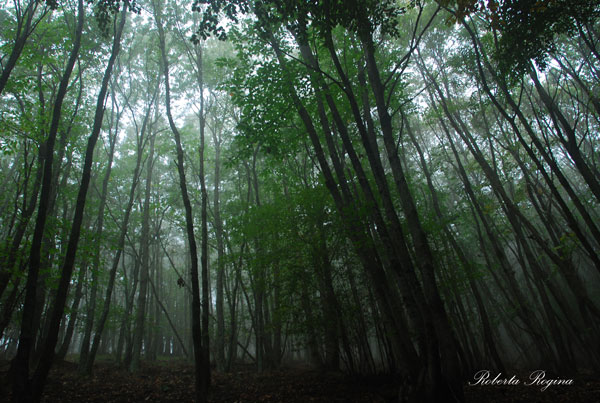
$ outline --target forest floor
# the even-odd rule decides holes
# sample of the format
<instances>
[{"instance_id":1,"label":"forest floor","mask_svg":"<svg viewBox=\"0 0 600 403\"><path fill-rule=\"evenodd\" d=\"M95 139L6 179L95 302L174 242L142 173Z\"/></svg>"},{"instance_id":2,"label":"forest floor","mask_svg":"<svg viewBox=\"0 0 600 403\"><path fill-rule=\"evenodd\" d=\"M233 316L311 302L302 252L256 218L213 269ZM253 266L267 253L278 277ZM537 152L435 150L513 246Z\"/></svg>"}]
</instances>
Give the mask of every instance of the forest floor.
<instances>
[{"instance_id":1,"label":"forest floor","mask_svg":"<svg viewBox=\"0 0 600 403\"><path fill-rule=\"evenodd\" d=\"M209 402L251 403L264 402L306 403L311 402L396 402L397 386L392 377L373 376L369 377L358 377L300 367L290 368L258 374L249 367L241 367L230 373L213 373ZM79 377L74 363L64 362L54 366L45 389L43 401L49 403L169 402L193 402L193 368L190 364L176 361L167 361L154 364L145 364L140 372L134 375L109 363L96 364L93 377ZM600 377L588 375L576 377L571 386L550 386L544 391L534 386L465 386L467 403L495 403L600 402ZM0 379L6 380L6 364L0 367ZM0 393L0 401L9 401L9 395Z\"/></svg>"}]
</instances>

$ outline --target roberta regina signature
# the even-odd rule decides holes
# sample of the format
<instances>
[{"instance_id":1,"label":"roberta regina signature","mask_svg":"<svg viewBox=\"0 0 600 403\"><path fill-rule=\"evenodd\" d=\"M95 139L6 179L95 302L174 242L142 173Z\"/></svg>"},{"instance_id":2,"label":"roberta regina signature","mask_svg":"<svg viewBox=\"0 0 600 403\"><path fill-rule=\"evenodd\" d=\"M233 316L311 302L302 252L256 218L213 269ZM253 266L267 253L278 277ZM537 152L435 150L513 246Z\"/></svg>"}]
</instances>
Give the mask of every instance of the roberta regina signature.
<instances>
[{"instance_id":1,"label":"roberta regina signature","mask_svg":"<svg viewBox=\"0 0 600 403\"><path fill-rule=\"evenodd\" d=\"M573 384L573 379L563 378L550 378L546 376L545 370L536 370L531 372L526 380L523 381L515 375L508 377L500 373L493 375L490 370L480 370L474 374L473 381L468 383L469 386L481 386L504 385L517 386L515 385L534 386L539 386L541 391L545 391L549 386L568 386Z\"/></svg>"}]
</instances>

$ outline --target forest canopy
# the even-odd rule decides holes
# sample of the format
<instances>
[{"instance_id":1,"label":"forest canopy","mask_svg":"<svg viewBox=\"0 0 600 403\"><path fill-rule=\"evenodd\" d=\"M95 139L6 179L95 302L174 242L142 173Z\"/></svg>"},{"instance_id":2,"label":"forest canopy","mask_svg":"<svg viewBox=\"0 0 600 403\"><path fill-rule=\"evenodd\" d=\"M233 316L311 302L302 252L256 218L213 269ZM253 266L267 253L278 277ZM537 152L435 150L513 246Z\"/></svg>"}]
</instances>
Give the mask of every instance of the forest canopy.
<instances>
[{"instance_id":1,"label":"forest canopy","mask_svg":"<svg viewBox=\"0 0 600 403\"><path fill-rule=\"evenodd\" d=\"M404 402L469 402L467 384L482 370L505 374L536 369L567 378L584 373L597 377L600 361L600 5L586 0L275 1L263 0L17 0L0 5L0 357L6 376L0 391L15 402L40 402L57 363L74 362L78 374L87 377L106 361L133 374L160 360L183 360L194 365L194 400L210 402L222 375L248 364L258 374L302 365L352 376L393 377L395 398Z\"/></svg>"}]
</instances>

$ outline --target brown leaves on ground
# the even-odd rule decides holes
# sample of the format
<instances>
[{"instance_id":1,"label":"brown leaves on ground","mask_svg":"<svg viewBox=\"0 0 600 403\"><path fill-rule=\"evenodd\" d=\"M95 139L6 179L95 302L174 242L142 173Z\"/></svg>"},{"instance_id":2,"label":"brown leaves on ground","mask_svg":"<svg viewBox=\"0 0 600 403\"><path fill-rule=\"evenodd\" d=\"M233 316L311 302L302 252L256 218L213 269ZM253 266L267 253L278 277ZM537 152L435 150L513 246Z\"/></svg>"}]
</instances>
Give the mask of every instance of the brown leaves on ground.
<instances>
[{"instance_id":1,"label":"brown leaves on ground","mask_svg":"<svg viewBox=\"0 0 600 403\"><path fill-rule=\"evenodd\" d=\"M322 403L339 402L396 402L397 385L394 378L389 376L353 376L304 368L290 368L258 374L249 367L241 367L230 373L213 373L209 401L234 403L277 402L295 403L318 402ZM194 392L194 370L192 365L178 360L145 364L139 373L133 374L112 364L103 363L96 366L92 377L78 376L75 364L63 363L56 365L51 373L44 395L44 402L53 403L166 402L193 402ZM600 402L600 382L597 376L578 377L573 385L549 387L544 393L535 387L519 386L492 386L464 387L468 403L491 402L504 403L513 402L534 403L541 402ZM9 397L5 394L0 401ZM0 376L6 375L3 370Z\"/></svg>"}]
</instances>

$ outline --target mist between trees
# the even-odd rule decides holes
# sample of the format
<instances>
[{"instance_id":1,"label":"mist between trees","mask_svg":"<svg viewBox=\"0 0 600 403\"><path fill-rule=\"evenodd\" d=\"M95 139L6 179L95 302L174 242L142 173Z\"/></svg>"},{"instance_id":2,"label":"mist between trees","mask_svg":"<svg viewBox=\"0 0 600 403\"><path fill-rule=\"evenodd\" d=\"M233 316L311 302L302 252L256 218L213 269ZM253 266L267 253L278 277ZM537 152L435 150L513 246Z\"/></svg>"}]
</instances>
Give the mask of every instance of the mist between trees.
<instances>
[{"instance_id":1,"label":"mist between trees","mask_svg":"<svg viewBox=\"0 0 600 403\"><path fill-rule=\"evenodd\" d=\"M396 374L401 402L464 402L463 384L477 372L540 369L566 376L600 368L600 168L600 53L599 6L593 1L395 1L139 0L53 1L18 0L0 5L0 176L0 354L10 367L5 388L16 402L40 401L52 363L66 359L77 363L81 374L91 374L99 355L136 373L142 362L171 356L194 362L196 401L207 401L212 371L229 371L238 364L250 363L260 372L300 362L345 373Z\"/></svg>"}]
</instances>

